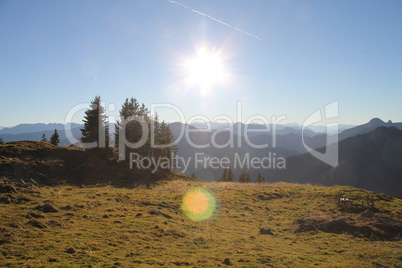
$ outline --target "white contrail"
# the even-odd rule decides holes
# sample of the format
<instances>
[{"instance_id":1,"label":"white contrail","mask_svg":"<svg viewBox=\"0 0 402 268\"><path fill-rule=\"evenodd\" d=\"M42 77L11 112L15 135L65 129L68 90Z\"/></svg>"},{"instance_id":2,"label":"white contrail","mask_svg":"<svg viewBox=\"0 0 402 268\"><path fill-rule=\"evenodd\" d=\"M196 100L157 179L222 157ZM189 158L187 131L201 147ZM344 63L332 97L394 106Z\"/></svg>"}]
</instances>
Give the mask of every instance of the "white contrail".
<instances>
[{"instance_id":1,"label":"white contrail","mask_svg":"<svg viewBox=\"0 0 402 268\"><path fill-rule=\"evenodd\" d=\"M239 32L247 35L257 39L262 40L261 38L248 32L238 28L220 20L213 17L209 15L193 9L185 5L175 1L171 0L166 0L170 3L178 5L191 11L202 16L204 16L212 20L224 25L233 29Z\"/></svg>"}]
</instances>

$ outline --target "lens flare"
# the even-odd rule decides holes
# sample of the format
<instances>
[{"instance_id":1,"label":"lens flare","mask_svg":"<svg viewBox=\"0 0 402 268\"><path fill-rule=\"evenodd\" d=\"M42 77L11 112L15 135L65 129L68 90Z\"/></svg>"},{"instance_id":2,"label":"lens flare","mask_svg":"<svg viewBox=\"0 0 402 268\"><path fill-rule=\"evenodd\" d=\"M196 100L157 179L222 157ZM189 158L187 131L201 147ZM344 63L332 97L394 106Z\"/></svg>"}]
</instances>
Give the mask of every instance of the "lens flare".
<instances>
[{"instance_id":1,"label":"lens flare","mask_svg":"<svg viewBox=\"0 0 402 268\"><path fill-rule=\"evenodd\" d=\"M193 189L186 193L183 199L182 205L182 209L187 216L191 219L195 221L202 221L207 220L212 218L216 210L217 206L217 202L215 197L211 191L204 189Z\"/></svg>"}]
</instances>

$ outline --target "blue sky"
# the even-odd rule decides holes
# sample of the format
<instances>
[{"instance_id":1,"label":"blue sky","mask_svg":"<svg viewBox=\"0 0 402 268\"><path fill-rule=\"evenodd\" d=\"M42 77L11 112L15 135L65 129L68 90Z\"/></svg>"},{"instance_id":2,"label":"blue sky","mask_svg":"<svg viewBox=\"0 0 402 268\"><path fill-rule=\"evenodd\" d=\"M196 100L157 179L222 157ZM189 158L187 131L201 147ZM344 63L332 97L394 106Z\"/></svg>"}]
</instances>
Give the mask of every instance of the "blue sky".
<instances>
[{"instance_id":1,"label":"blue sky","mask_svg":"<svg viewBox=\"0 0 402 268\"><path fill-rule=\"evenodd\" d=\"M114 116L126 97L134 97L148 106L152 103L169 103L180 107L187 119L196 114L201 114L209 118L223 114L230 116L236 121L237 101L242 101L243 121L256 113L267 117L284 115L288 118L282 123L303 122L310 114L335 100L339 100L340 124L362 124L376 116L384 120L402 121L402 2L398 0L376 1L316 1L220 0L208 1L182 0L178 2L209 16L204 16L167 0L93 1L42 1L2 0L0 4L0 87L1 93L0 126L12 126L20 123L63 122L68 111L77 104L88 102L99 94L107 105L116 104L117 110L108 113ZM202 93L201 85L185 83L189 71L184 62L194 59L202 46L214 55L218 54L225 71L225 81L211 84L206 92ZM179 118L166 109L159 110L160 118L174 122ZM80 122L82 114L77 114L73 119Z\"/></svg>"}]
</instances>

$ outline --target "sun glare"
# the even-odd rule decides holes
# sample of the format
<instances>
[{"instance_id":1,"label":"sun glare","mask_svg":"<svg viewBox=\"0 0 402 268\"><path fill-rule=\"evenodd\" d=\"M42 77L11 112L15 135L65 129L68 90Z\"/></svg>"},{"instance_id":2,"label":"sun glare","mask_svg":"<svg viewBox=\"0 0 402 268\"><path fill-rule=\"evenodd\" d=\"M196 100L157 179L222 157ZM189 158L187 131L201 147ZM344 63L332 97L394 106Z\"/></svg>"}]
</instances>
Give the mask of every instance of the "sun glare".
<instances>
[{"instance_id":1,"label":"sun glare","mask_svg":"<svg viewBox=\"0 0 402 268\"><path fill-rule=\"evenodd\" d=\"M214 53L210 51L203 47L204 48L199 49L195 58L189 61L187 66L188 70L189 79L192 84L200 86L205 89L210 87L216 84L223 82L225 73L224 70L223 63L218 53Z\"/></svg>"}]
</instances>

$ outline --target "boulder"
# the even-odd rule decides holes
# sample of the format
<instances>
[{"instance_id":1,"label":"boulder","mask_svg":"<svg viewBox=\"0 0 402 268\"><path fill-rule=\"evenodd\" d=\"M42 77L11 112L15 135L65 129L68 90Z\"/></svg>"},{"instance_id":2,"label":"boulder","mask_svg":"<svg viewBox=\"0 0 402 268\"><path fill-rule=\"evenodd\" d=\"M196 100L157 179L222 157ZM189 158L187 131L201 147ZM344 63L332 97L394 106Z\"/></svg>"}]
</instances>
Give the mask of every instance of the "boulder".
<instances>
[{"instance_id":1,"label":"boulder","mask_svg":"<svg viewBox=\"0 0 402 268\"><path fill-rule=\"evenodd\" d=\"M231 265L231 262L229 258L225 258L223 262L223 264L227 265Z\"/></svg>"},{"instance_id":2,"label":"boulder","mask_svg":"<svg viewBox=\"0 0 402 268\"><path fill-rule=\"evenodd\" d=\"M265 235L274 235L274 234L270 228L260 228L260 234Z\"/></svg>"},{"instance_id":3,"label":"boulder","mask_svg":"<svg viewBox=\"0 0 402 268\"><path fill-rule=\"evenodd\" d=\"M45 205L40 205L34 208L37 210L41 211L45 213L54 213L58 212L58 209L57 209L53 206L50 204L43 204Z\"/></svg>"}]
</instances>

